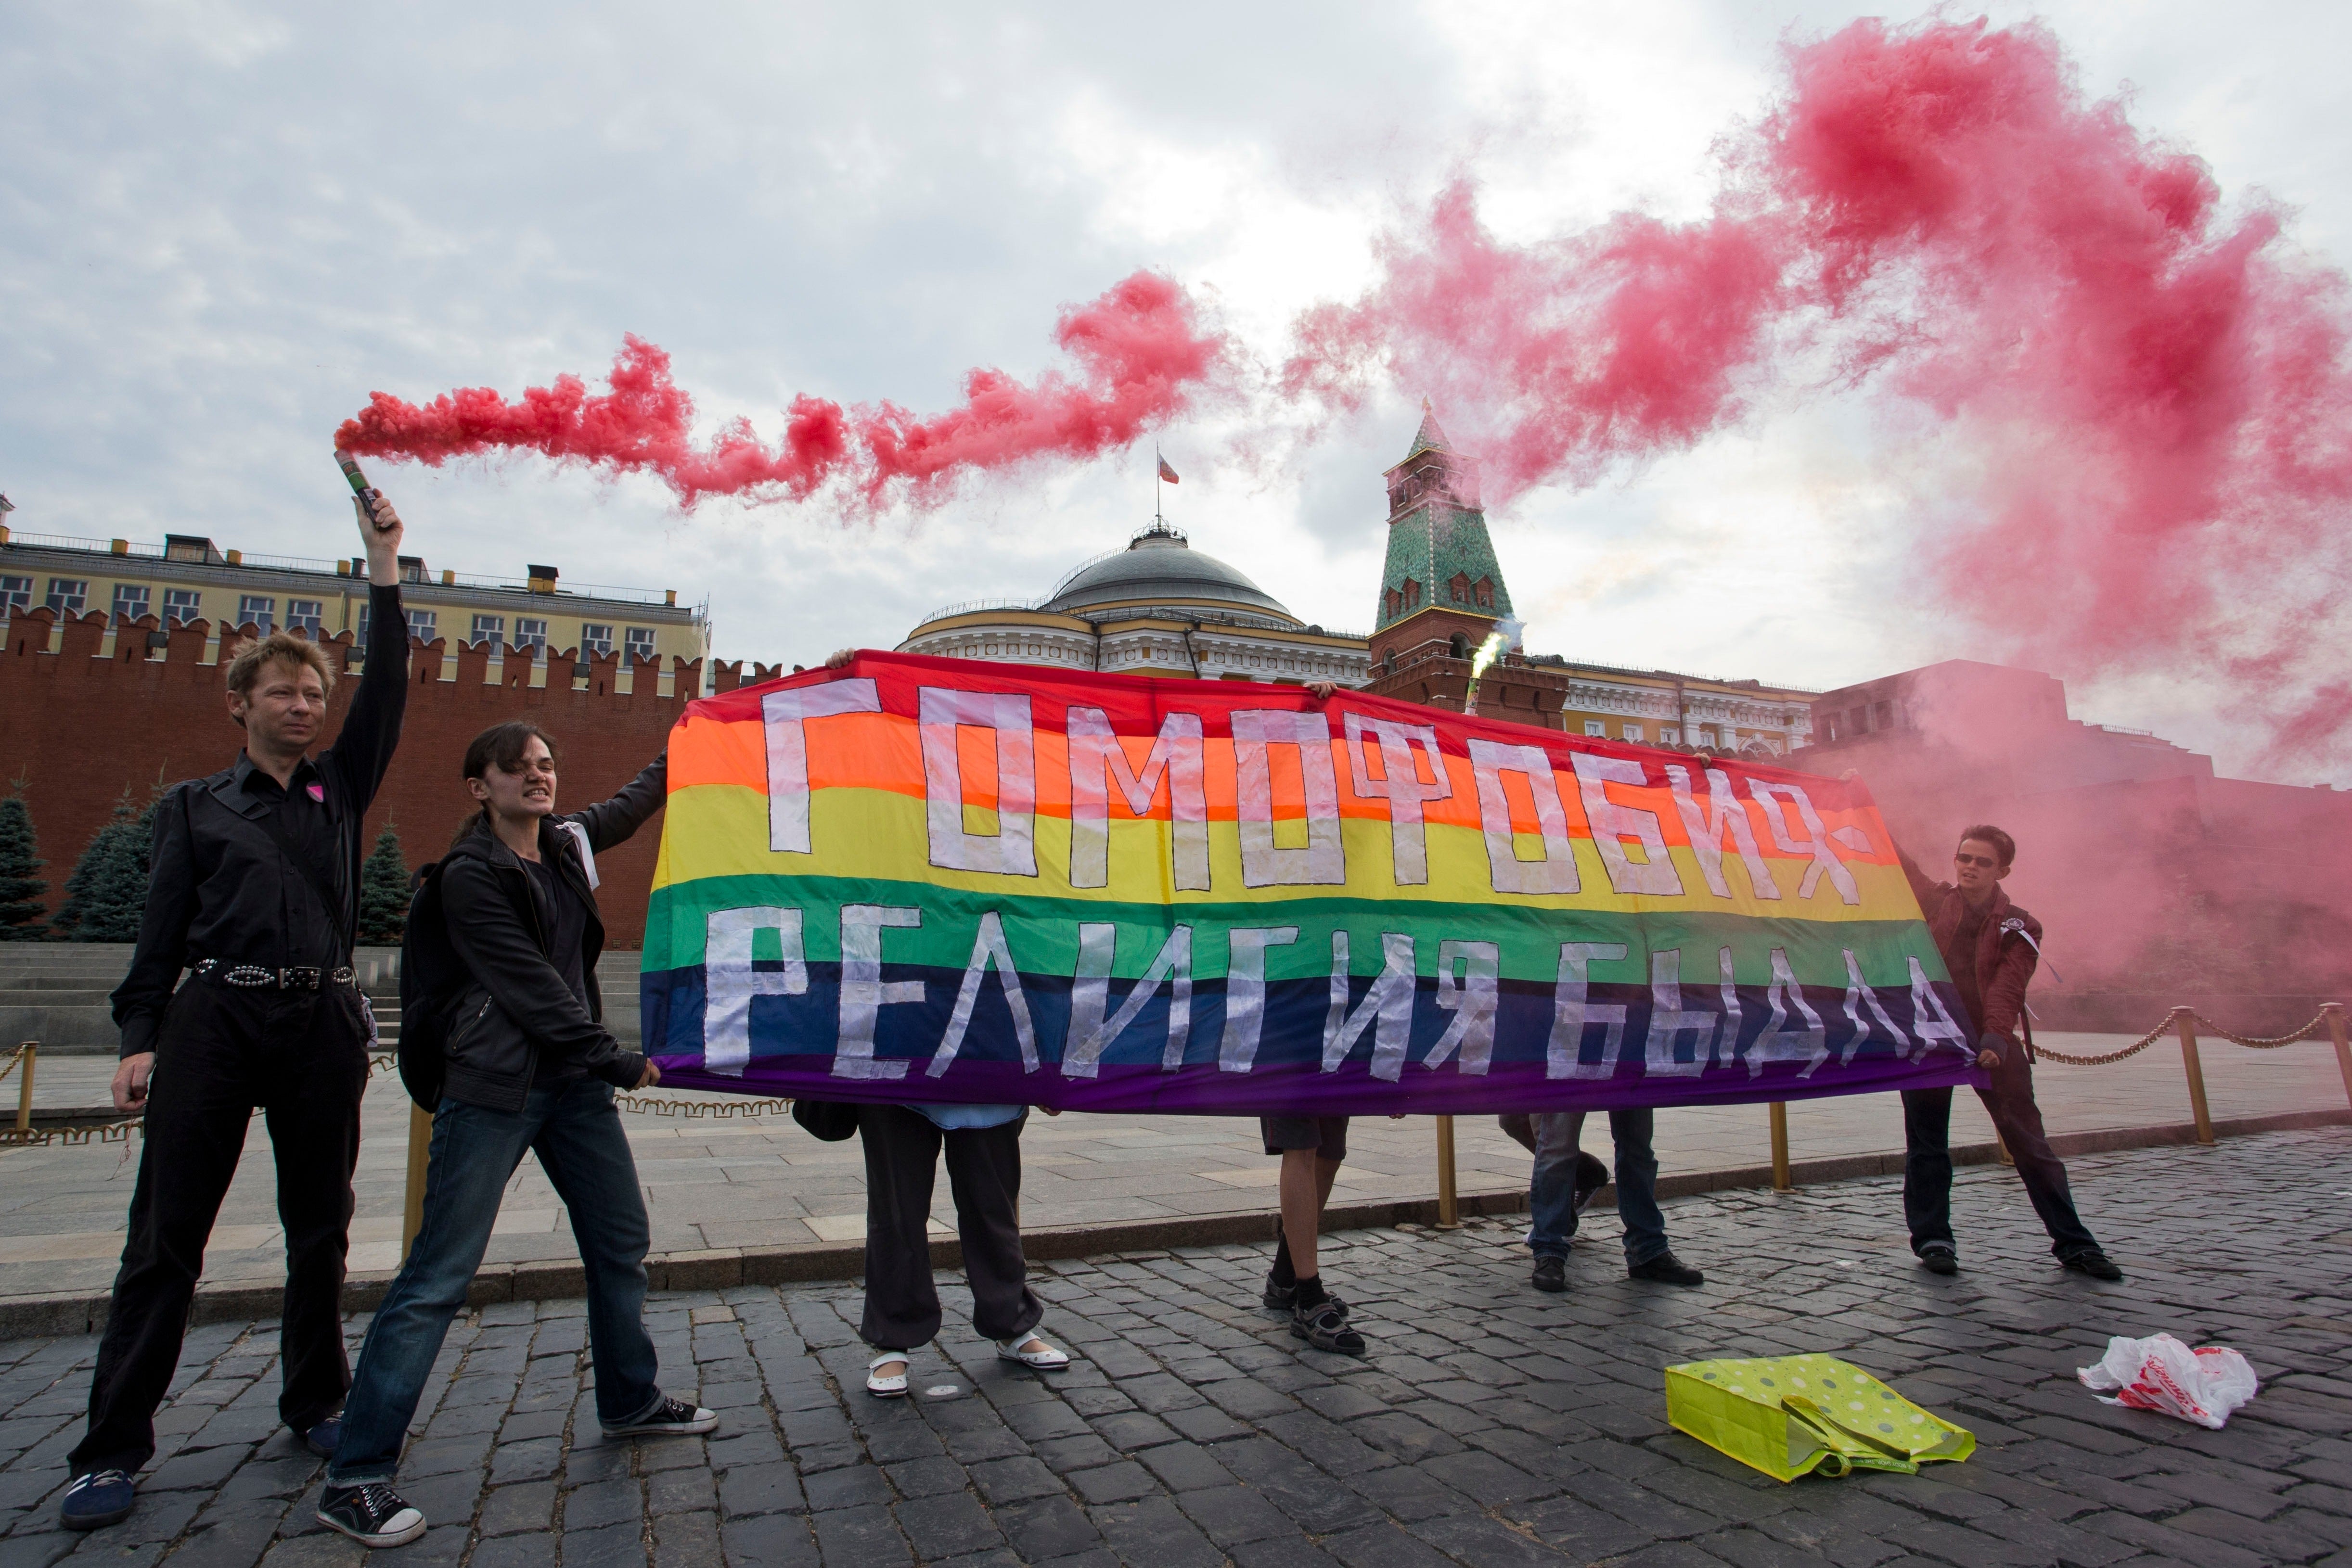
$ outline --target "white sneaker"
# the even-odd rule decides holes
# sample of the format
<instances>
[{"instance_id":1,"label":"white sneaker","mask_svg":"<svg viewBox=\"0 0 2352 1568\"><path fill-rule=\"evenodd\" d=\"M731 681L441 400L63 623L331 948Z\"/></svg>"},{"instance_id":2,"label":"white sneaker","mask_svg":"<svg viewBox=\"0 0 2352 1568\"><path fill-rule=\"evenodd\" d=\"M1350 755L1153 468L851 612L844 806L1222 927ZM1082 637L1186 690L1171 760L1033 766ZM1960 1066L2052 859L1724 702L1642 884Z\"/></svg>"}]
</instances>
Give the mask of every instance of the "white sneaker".
<instances>
[{"instance_id":1,"label":"white sneaker","mask_svg":"<svg viewBox=\"0 0 2352 1568\"><path fill-rule=\"evenodd\" d=\"M1000 1359L1015 1362L1036 1370L1060 1370L1069 1366L1069 1355L1033 1333L998 1343L997 1349Z\"/></svg>"}]
</instances>

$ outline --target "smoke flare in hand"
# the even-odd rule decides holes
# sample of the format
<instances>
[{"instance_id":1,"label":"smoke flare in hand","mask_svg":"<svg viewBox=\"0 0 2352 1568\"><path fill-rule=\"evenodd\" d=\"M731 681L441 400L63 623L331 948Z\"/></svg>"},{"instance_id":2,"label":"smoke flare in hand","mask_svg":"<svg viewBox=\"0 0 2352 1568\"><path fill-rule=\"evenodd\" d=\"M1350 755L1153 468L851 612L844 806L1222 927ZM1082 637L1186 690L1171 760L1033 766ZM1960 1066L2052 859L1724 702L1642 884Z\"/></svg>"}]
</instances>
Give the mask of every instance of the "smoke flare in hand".
<instances>
[{"instance_id":1,"label":"smoke flare in hand","mask_svg":"<svg viewBox=\"0 0 2352 1568\"><path fill-rule=\"evenodd\" d=\"M459 389L418 406L380 391L335 433L337 449L356 455L414 459L431 465L501 450L530 451L615 472L647 472L661 478L688 509L709 496L808 497L835 477L847 481L868 505L903 497L918 505L936 504L962 475L998 470L1048 457L1086 458L1122 446L1181 412L1193 390L1223 373L1228 346L1178 284L1156 274L1139 271L1088 305L1066 311L1056 328L1055 343L1077 362L1075 374L1048 372L1032 387L994 369L971 371L962 406L925 419L888 402L845 411L838 403L803 394L793 401L782 443L772 449L740 418L699 446L692 440L693 401L671 378L669 355L657 345L629 335L600 394L569 373L511 402L489 388Z\"/></svg>"},{"instance_id":2,"label":"smoke flare in hand","mask_svg":"<svg viewBox=\"0 0 2352 1568\"><path fill-rule=\"evenodd\" d=\"M1383 277L1365 297L1303 317L1285 386L1344 409L1380 374L1442 399L1455 427L1474 431L1493 501L1550 480L1589 484L1614 463L1682 448L1738 418L1764 390L1804 382L1806 355L1828 354L1833 383L1886 394L1936 420L1937 477L1915 500L1935 598L1976 623L1992 651L2080 674L2193 665L2215 674L2286 738L2343 738L2352 727L2352 686L2317 663L2338 639L2352 563L2340 517L2352 491L2352 389L2344 278L2290 252L2276 212L2259 203L2232 217L2201 162L2142 137L2117 104L2090 102L2048 30L1931 21L1904 29L1868 20L1790 51L1787 97L1762 123L1732 142L1713 211L1689 225L1623 214L1587 233L1514 246L1485 231L1466 182L1444 192L1424 223L1385 241Z\"/></svg>"}]
</instances>

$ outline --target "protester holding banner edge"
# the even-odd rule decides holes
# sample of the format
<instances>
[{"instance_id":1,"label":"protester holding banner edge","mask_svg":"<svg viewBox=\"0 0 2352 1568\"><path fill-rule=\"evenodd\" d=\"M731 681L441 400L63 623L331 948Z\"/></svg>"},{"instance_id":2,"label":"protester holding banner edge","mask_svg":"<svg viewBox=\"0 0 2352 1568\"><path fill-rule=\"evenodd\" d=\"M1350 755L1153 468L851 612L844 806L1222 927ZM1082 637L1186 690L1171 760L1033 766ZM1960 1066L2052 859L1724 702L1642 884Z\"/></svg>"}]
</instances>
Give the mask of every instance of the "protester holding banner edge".
<instances>
[{"instance_id":1,"label":"protester holding banner edge","mask_svg":"<svg viewBox=\"0 0 2352 1568\"><path fill-rule=\"evenodd\" d=\"M66 1528L89 1530L124 1520L136 1503L132 1477L154 1452L153 1416L177 1364L205 1243L241 1156L254 1108L263 1109L277 1166L289 1268L280 1327L281 1418L312 1453L331 1453L349 1375L340 1308L372 1022L350 964L357 925L362 821L398 744L407 687L407 629L397 584L403 522L384 497L354 502L368 571L369 629L360 688L331 747L311 758L337 672L321 648L286 632L222 653L228 715L245 733L234 767L171 789L156 812L146 904L129 973L112 997L122 1056L110 1090L119 1113L146 1114L123 1254L91 1383L88 1433L68 1457L73 1478L59 1509Z\"/></svg>"},{"instance_id":2,"label":"protester holding banner edge","mask_svg":"<svg viewBox=\"0 0 2352 1568\"><path fill-rule=\"evenodd\" d=\"M460 771L480 810L459 830L445 859L422 872L404 944L403 1076L414 1094L436 1105L421 1228L369 1329L317 1518L371 1548L401 1545L425 1533L428 1521L392 1487L408 1424L446 1332L487 1249L506 1186L526 1152L534 1153L571 1218L586 1280L598 1417L604 1437L702 1434L717 1427L716 1416L659 1389L657 1355L642 1321L650 1231L636 1171L613 1092L658 1082L659 1070L643 1055L622 1048L604 1026L593 973L605 935L594 904L595 854L626 841L667 802L667 753L610 800L556 817L557 758L546 732L524 720L486 729L467 747Z\"/></svg>"},{"instance_id":3,"label":"protester holding banner edge","mask_svg":"<svg viewBox=\"0 0 2352 1568\"><path fill-rule=\"evenodd\" d=\"M2123 1277L2078 1216L2063 1164L2049 1144L2032 1089L2031 1022L2024 1005L2025 988L2039 965L2042 925L1999 885L2014 869L2017 847L2011 834L1989 823L1966 828L1954 852L1956 882L1941 883L1928 877L1898 842L1896 854L1979 1038L1978 1065L1991 1076L1977 1092L2052 1239L2052 1251L2064 1267L2104 1281ZM1906 1135L1904 1204L1913 1249L1926 1270L1943 1276L1958 1272L1957 1246L1950 1221L1949 1087L1901 1091Z\"/></svg>"}]
</instances>

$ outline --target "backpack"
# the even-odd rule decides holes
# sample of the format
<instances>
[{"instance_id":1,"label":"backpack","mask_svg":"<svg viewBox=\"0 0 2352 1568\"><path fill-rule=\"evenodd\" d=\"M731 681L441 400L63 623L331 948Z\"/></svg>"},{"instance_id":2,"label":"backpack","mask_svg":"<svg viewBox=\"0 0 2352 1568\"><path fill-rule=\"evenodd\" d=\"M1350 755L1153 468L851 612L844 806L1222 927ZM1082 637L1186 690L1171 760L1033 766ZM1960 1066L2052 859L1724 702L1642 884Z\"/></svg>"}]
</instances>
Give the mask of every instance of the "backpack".
<instances>
[{"instance_id":1,"label":"backpack","mask_svg":"<svg viewBox=\"0 0 2352 1568\"><path fill-rule=\"evenodd\" d=\"M403 936L400 991L402 1029L397 1046L397 1064L403 1084L415 1103L429 1113L437 1109L446 1076L446 1055L450 1007L468 979L467 971L448 938L439 882L442 862L434 862L420 868Z\"/></svg>"}]
</instances>

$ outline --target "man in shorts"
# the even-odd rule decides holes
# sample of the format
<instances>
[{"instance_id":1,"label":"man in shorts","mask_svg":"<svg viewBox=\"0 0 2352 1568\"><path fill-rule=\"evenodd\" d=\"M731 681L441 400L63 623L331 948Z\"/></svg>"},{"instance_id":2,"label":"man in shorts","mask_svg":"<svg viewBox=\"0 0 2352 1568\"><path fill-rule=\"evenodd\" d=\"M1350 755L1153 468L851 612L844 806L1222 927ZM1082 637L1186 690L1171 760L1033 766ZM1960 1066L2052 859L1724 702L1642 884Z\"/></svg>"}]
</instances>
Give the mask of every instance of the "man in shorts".
<instances>
[{"instance_id":1,"label":"man in shorts","mask_svg":"<svg viewBox=\"0 0 2352 1568\"><path fill-rule=\"evenodd\" d=\"M1327 1291L1319 1276L1317 1250L1320 1221L1339 1167L1345 1158L1349 1117L1260 1117L1265 1152L1282 1159L1278 1187L1280 1214L1276 1250L1263 1298L1267 1308L1290 1312L1292 1333L1318 1350L1359 1356L1365 1354L1365 1341L1348 1321L1346 1304Z\"/></svg>"}]
</instances>

